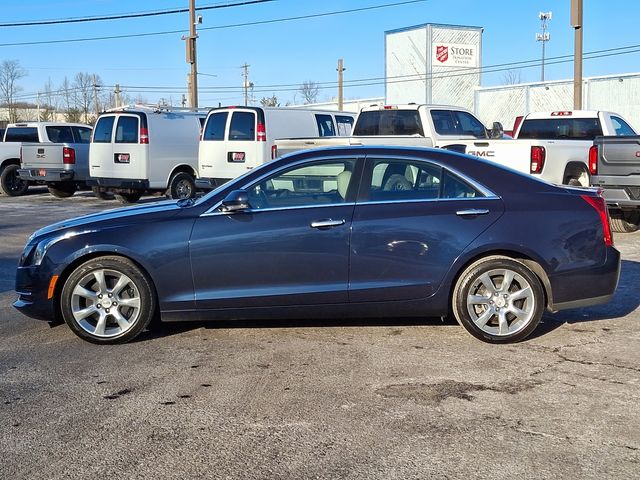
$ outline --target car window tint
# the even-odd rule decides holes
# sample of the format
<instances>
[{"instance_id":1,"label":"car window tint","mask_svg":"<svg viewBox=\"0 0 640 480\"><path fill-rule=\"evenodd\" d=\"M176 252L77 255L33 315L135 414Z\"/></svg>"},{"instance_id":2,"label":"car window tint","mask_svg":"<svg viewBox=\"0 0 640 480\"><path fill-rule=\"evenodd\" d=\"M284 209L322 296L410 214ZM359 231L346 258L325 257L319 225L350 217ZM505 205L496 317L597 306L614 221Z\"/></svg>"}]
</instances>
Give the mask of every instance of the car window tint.
<instances>
[{"instance_id":1,"label":"car window tint","mask_svg":"<svg viewBox=\"0 0 640 480\"><path fill-rule=\"evenodd\" d=\"M315 116L317 124L319 136L323 137L328 136L334 136L336 135L332 117L331 115L320 114L316 114Z\"/></svg>"},{"instance_id":2,"label":"car window tint","mask_svg":"<svg viewBox=\"0 0 640 480\"><path fill-rule=\"evenodd\" d=\"M255 209L296 207L318 205L340 204L346 202L347 194L354 180L352 176L355 166L356 159L343 159L339 160L325 160L308 163L302 166L293 167L275 174L247 189L251 207Z\"/></svg>"},{"instance_id":3,"label":"car window tint","mask_svg":"<svg viewBox=\"0 0 640 480\"><path fill-rule=\"evenodd\" d=\"M82 127L72 127L74 134L74 139L76 143L89 143L91 138L91 134L92 130L90 128Z\"/></svg>"},{"instance_id":4,"label":"car window tint","mask_svg":"<svg viewBox=\"0 0 640 480\"><path fill-rule=\"evenodd\" d=\"M615 136L632 136L636 135L636 134L632 127L628 125L625 121L618 117L612 115L611 119L615 132Z\"/></svg>"},{"instance_id":5,"label":"car window tint","mask_svg":"<svg viewBox=\"0 0 640 480\"><path fill-rule=\"evenodd\" d=\"M418 110L404 110L386 109L384 110L374 110L361 112L354 130L354 135L373 136L410 135L423 135L423 131Z\"/></svg>"},{"instance_id":6,"label":"car window tint","mask_svg":"<svg viewBox=\"0 0 640 480\"><path fill-rule=\"evenodd\" d=\"M72 130L70 126L56 125L58 126L48 126L44 129L46 129L47 136L50 142L57 143L72 143L74 142Z\"/></svg>"},{"instance_id":7,"label":"car window tint","mask_svg":"<svg viewBox=\"0 0 640 480\"><path fill-rule=\"evenodd\" d=\"M211 114L208 118L203 136L203 140L210 141L220 141L224 140L225 130L228 116L228 112L220 112Z\"/></svg>"},{"instance_id":8,"label":"car window tint","mask_svg":"<svg viewBox=\"0 0 640 480\"><path fill-rule=\"evenodd\" d=\"M93 143L111 143L112 133L115 117L113 116L100 117L95 127L93 134Z\"/></svg>"},{"instance_id":9,"label":"car window tint","mask_svg":"<svg viewBox=\"0 0 640 480\"><path fill-rule=\"evenodd\" d=\"M458 134L458 129L456 126L456 121L453 116L451 111L447 110L431 110L431 116L434 126L436 133L440 135L454 135Z\"/></svg>"},{"instance_id":10,"label":"car window tint","mask_svg":"<svg viewBox=\"0 0 640 480\"><path fill-rule=\"evenodd\" d=\"M596 136L600 136L603 134L599 119L595 118L551 118L549 119L527 119L523 122L518 135L519 139L556 139L579 140L593 140Z\"/></svg>"},{"instance_id":11,"label":"car window tint","mask_svg":"<svg viewBox=\"0 0 640 480\"><path fill-rule=\"evenodd\" d=\"M38 131L36 127L11 127L6 129L5 138L5 142L39 142Z\"/></svg>"},{"instance_id":12,"label":"car window tint","mask_svg":"<svg viewBox=\"0 0 640 480\"><path fill-rule=\"evenodd\" d=\"M251 112L233 112L231 120L229 135L229 140L236 141L251 141L255 140L255 114Z\"/></svg>"},{"instance_id":13,"label":"car window tint","mask_svg":"<svg viewBox=\"0 0 640 480\"><path fill-rule=\"evenodd\" d=\"M369 191L369 201L422 200L439 199L442 172L441 168L427 162L382 159L374 160Z\"/></svg>"},{"instance_id":14,"label":"car window tint","mask_svg":"<svg viewBox=\"0 0 640 480\"><path fill-rule=\"evenodd\" d=\"M457 119L457 123L460 128L460 133L463 135L472 135L478 138L487 138L487 132L485 127L480 121L470 114L466 112L460 111L454 111L453 114L456 119Z\"/></svg>"},{"instance_id":15,"label":"car window tint","mask_svg":"<svg viewBox=\"0 0 640 480\"><path fill-rule=\"evenodd\" d=\"M116 130L115 143L138 143L138 118L130 116L120 116L117 125Z\"/></svg>"},{"instance_id":16,"label":"car window tint","mask_svg":"<svg viewBox=\"0 0 640 480\"><path fill-rule=\"evenodd\" d=\"M336 115L335 120L336 118L337 130L337 134L341 136L349 136L352 130L354 121L353 117L341 115Z\"/></svg>"},{"instance_id":17,"label":"car window tint","mask_svg":"<svg viewBox=\"0 0 640 480\"><path fill-rule=\"evenodd\" d=\"M441 197L443 199L472 198L483 196L478 191L466 182L455 175L448 171L445 171L443 178L443 185Z\"/></svg>"}]
</instances>

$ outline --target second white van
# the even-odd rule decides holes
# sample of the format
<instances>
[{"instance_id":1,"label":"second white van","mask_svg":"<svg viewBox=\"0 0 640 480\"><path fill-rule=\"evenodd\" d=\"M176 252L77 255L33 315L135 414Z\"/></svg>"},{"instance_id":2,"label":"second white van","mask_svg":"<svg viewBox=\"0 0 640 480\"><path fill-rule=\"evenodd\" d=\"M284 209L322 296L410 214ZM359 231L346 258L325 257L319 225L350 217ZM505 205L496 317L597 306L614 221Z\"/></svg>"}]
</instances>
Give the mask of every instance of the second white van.
<instances>
[{"instance_id":1,"label":"second white van","mask_svg":"<svg viewBox=\"0 0 640 480\"><path fill-rule=\"evenodd\" d=\"M351 132L355 114L348 112L271 107L223 107L212 109L208 114L199 146L198 161L200 177L196 182L198 188L209 189L214 188L274 158L275 140L279 138L348 136Z\"/></svg>"}]
</instances>

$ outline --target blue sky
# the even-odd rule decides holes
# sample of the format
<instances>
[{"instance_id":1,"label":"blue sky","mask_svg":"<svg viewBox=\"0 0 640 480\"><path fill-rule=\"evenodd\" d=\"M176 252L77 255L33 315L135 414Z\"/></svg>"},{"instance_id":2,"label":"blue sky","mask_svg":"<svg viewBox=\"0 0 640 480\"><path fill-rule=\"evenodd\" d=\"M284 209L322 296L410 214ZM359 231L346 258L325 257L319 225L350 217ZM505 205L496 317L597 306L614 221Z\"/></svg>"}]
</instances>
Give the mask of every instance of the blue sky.
<instances>
[{"instance_id":1,"label":"blue sky","mask_svg":"<svg viewBox=\"0 0 640 480\"><path fill-rule=\"evenodd\" d=\"M295 87L272 87L276 85L298 85L307 80L322 82L335 82L337 58L344 58L346 81L384 77L384 32L417 24L434 23L479 26L484 28L482 60L484 66L539 59L542 47L534 39L540 28L539 11L553 11L553 18L549 25L551 39L546 48L547 58L573 53L573 30L569 25L569 0L519 1L435 0L351 13L260 25L205 30L211 27L332 12L395 3L403 0L277 0L261 4L202 11L203 23L199 29L198 54L201 87L219 92L200 92L200 106L242 103L242 64L249 63L249 78L255 84L255 100L275 94L281 102L301 100ZM20 81L23 95L37 93L49 78L57 87L66 75L71 80L77 72L97 73L108 87L119 83L133 97L139 94L134 87L164 87L161 92L140 93L147 101L154 102L163 97L177 104L186 85L185 47L179 33L137 38L34 45L9 45L23 42L59 40L176 30L188 31L188 14L60 25L0 28L0 60L18 59L29 74ZM188 7L188 0L139 1L93 0L31 0L27 2L3 2L0 23L141 12ZM640 45L637 23L640 9L636 0L619 0L615 2L584 0L584 52ZM640 52L585 60L584 76L640 72ZM380 83L372 86L346 88L345 98L384 96L384 86ZM574 72L572 63L545 66L547 80L570 78ZM517 69L523 82L540 80L540 67ZM483 85L503 84L504 72L483 75ZM319 101L328 100L336 95L334 87L320 90ZM201 7L225 3L218 0L197 0L196 6Z\"/></svg>"}]
</instances>

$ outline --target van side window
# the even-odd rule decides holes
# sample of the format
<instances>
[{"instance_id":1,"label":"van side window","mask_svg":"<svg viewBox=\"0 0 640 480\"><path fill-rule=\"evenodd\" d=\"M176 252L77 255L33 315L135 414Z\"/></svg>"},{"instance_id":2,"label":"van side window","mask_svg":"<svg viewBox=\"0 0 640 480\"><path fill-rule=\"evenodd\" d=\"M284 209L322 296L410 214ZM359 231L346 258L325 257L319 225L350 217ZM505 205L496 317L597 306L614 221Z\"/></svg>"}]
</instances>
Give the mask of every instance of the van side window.
<instances>
[{"instance_id":1,"label":"van side window","mask_svg":"<svg viewBox=\"0 0 640 480\"><path fill-rule=\"evenodd\" d=\"M220 141L224 140L225 130L228 116L228 112L220 112L211 114L208 118L203 136L203 140L212 141Z\"/></svg>"},{"instance_id":2,"label":"van side window","mask_svg":"<svg viewBox=\"0 0 640 480\"><path fill-rule=\"evenodd\" d=\"M236 141L255 141L255 114L251 112L233 112L230 127L229 136L229 140Z\"/></svg>"},{"instance_id":3,"label":"van side window","mask_svg":"<svg viewBox=\"0 0 640 480\"><path fill-rule=\"evenodd\" d=\"M352 130L354 121L353 117L341 115L337 115L335 116L337 127L337 134L340 136L349 136Z\"/></svg>"},{"instance_id":4,"label":"van side window","mask_svg":"<svg viewBox=\"0 0 640 480\"><path fill-rule=\"evenodd\" d=\"M93 143L111 143L112 132L115 118L114 116L106 116L100 118L96 124L93 136Z\"/></svg>"},{"instance_id":5,"label":"van side window","mask_svg":"<svg viewBox=\"0 0 640 480\"><path fill-rule=\"evenodd\" d=\"M115 143L138 143L138 118L129 116L122 116L118 118L118 123L116 129Z\"/></svg>"},{"instance_id":6,"label":"van side window","mask_svg":"<svg viewBox=\"0 0 640 480\"><path fill-rule=\"evenodd\" d=\"M320 137L332 136L336 135L332 117L326 114L316 114L315 116L318 128L318 132Z\"/></svg>"}]
</instances>

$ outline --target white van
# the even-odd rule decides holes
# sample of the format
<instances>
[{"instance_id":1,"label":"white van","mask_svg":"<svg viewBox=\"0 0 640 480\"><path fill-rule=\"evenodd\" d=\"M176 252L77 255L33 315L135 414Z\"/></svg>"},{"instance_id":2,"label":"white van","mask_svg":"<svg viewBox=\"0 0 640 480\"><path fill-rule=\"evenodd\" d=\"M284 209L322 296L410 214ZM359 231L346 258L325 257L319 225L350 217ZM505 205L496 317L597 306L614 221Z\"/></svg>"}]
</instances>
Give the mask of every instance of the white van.
<instances>
[{"instance_id":1,"label":"white van","mask_svg":"<svg viewBox=\"0 0 640 480\"><path fill-rule=\"evenodd\" d=\"M349 112L329 111L309 109L244 107L238 107L225 107L212 109L208 114L199 146L199 167L200 177L196 181L198 188L209 189L214 188L237 176L274 158L276 138L346 136L350 135L355 115Z\"/></svg>"},{"instance_id":2,"label":"white van","mask_svg":"<svg viewBox=\"0 0 640 480\"><path fill-rule=\"evenodd\" d=\"M198 145L200 133L207 111L170 107L156 107L144 105L133 105L110 110L99 116L93 132L89 156L91 178L87 182L98 196L105 198L108 192L113 192L122 203L136 202L145 191L166 191L171 198L192 198L196 193L195 181L198 169Z\"/></svg>"}]
</instances>

